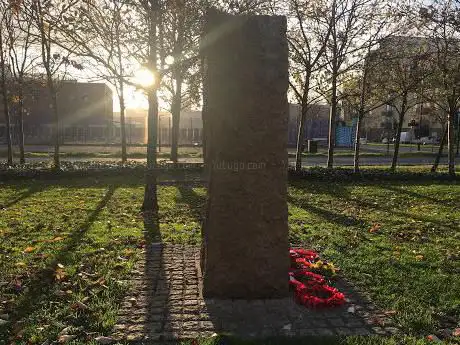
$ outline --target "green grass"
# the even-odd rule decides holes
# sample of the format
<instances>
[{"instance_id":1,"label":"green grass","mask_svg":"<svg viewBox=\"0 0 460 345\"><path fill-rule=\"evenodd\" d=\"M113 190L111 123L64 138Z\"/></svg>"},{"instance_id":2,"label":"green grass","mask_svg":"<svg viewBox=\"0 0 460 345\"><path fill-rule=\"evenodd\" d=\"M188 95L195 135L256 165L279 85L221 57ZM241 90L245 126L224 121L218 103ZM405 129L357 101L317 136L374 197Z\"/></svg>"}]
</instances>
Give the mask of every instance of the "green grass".
<instances>
[{"instance_id":1,"label":"green grass","mask_svg":"<svg viewBox=\"0 0 460 345\"><path fill-rule=\"evenodd\" d=\"M143 219L139 212L143 192L142 179L122 177L96 179L88 177L69 181L25 181L0 185L0 314L8 313L12 323L0 330L0 340L13 336L16 343L42 344L46 339L56 339L58 333L66 326L81 327L81 337L88 333L108 334L116 319L118 305L129 286L127 281L134 262L141 256L146 237ZM421 343L424 336L460 317L460 185L453 183L339 183L303 181L291 183L289 190L290 242L312 246L342 268L343 273L368 293L383 310L396 311L395 320L404 331L414 337L401 339L359 338L345 338L342 343L365 344ZM171 243L199 243L205 188L184 186L164 186L159 188L159 234L151 234L155 239ZM307 344L305 339L267 341L263 344ZM72 306L77 301L84 302L88 309L75 310ZM311 340L307 343L336 343L338 339ZM225 344L255 344L225 338ZM374 223L381 228L375 233L368 232ZM216 339L208 344L220 344Z\"/></svg>"},{"instance_id":2,"label":"green grass","mask_svg":"<svg viewBox=\"0 0 460 345\"><path fill-rule=\"evenodd\" d=\"M378 304L388 310L396 310L395 319L405 331L414 334L422 334L434 331L440 324L451 318L458 320L460 315L460 209L460 186L456 184L425 184L421 185L404 183L394 184L333 184L300 182L290 186L290 213L291 241L311 243L327 257L341 266L344 274L370 293ZM380 229L374 233L368 232L373 224L380 224Z\"/></svg>"}]
</instances>

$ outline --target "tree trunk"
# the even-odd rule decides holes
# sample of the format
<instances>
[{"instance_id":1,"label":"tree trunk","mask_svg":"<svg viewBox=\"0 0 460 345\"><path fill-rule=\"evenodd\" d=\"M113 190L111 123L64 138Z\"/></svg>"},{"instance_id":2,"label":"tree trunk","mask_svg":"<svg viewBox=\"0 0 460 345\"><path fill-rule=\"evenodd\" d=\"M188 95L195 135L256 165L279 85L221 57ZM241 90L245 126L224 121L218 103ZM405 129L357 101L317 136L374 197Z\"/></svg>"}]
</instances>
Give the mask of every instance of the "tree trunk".
<instances>
[{"instance_id":1,"label":"tree trunk","mask_svg":"<svg viewBox=\"0 0 460 345\"><path fill-rule=\"evenodd\" d=\"M0 72L2 95L3 105L4 109L6 130L7 152L7 162L8 166L13 166L13 152L12 147L11 128L10 115L9 111L8 96L6 82L6 77L5 62L3 50L3 37L0 29Z\"/></svg>"},{"instance_id":2,"label":"tree trunk","mask_svg":"<svg viewBox=\"0 0 460 345\"><path fill-rule=\"evenodd\" d=\"M54 139L53 137L54 145L54 168L58 170L60 169L60 141L61 139L59 115L57 107L57 98L55 92L56 91L52 91L52 101L54 120Z\"/></svg>"},{"instance_id":3,"label":"tree trunk","mask_svg":"<svg viewBox=\"0 0 460 345\"><path fill-rule=\"evenodd\" d=\"M24 118L23 116L24 106L23 85L21 81L18 86L19 86L19 102L18 117L19 121L18 125L18 141L20 153L20 164L24 164L25 162L25 150L24 145L25 147L24 138Z\"/></svg>"},{"instance_id":4,"label":"tree trunk","mask_svg":"<svg viewBox=\"0 0 460 345\"><path fill-rule=\"evenodd\" d=\"M356 127L355 139L354 162L354 172L357 173L359 172L359 165L360 143L360 136L361 124L365 114L366 91L367 79L367 65L366 60L364 63L362 83L361 87L360 96L360 102L358 114L358 119ZM369 55L369 50L368 53Z\"/></svg>"},{"instance_id":5,"label":"tree trunk","mask_svg":"<svg viewBox=\"0 0 460 345\"><path fill-rule=\"evenodd\" d=\"M123 82L121 82L120 85L119 103L120 105L120 121L121 143L121 154L122 164L125 164L127 160L127 153L126 132L125 110L124 92L123 88L124 90Z\"/></svg>"},{"instance_id":6,"label":"tree trunk","mask_svg":"<svg viewBox=\"0 0 460 345\"><path fill-rule=\"evenodd\" d=\"M363 115L360 110L360 114L358 115L358 119L356 127L355 139L354 154L354 172L357 173L359 172L359 166L360 142L360 132Z\"/></svg>"},{"instance_id":7,"label":"tree trunk","mask_svg":"<svg viewBox=\"0 0 460 345\"><path fill-rule=\"evenodd\" d=\"M397 164L398 159L400 142L403 123L406 111L408 110L406 109L407 103L407 93L403 93L402 98L403 96L402 101L401 110L399 113L399 120L396 135L394 147L394 151L391 168L390 169L391 172L395 172ZM388 140L390 140L389 137Z\"/></svg>"},{"instance_id":8,"label":"tree trunk","mask_svg":"<svg viewBox=\"0 0 460 345\"><path fill-rule=\"evenodd\" d=\"M5 83L3 83L2 90L2 95L3 103L5 118L6 131L7 149L7 162L8 166L12 166L13 164L13 153L12 146L11 131L11 127L9 109L8 100L7 96Z\"/></svg>"},{"instance_id":9,"label":"tree trunk","mask_svg":"<svg viewBox=\"0 0 460 345\"><path fill-rule=\"evenodd\" d=\"M455 145L454 120L456 113L456 107L450 107L450 110L448 116L447 132L448 146L448 172L450 176L455 176L455 158L454 149Z\"/></svg>"},{"instance_id":10,"label":"tree trunk","mask_svg":"<svg viewBox=\"0 0 460 345\"><path fill-rule=\"evenodd\" d=\"M159 75L157 72L157 54L158 50L157 43L157 27L159 15L159 7L158 2L155 0L151 2L151 7L149 15L149 52L148 65L157 80L155 80L155 85L148 90L148 101L149 105L148 116L148 132L147 155L147 168L145 176L146 183L142 208L143 211L152 212L158 212L157 187L156 175L157 141L158 109L158 100L157 89L160 84Z\"/></svg>"},{"instance_id":11,"label":"tree trunk","mask_svg":"<svg viewBox=\"0 0 460 345\"><path fill-rule=\"evenodd\" d=\"M399 120L396 135L394 146L394 151L392 160L392 164L390 170L391 172L395 172L397 164L399 152L400 142L402 129L405 113L403 110L399 115Z\"/></svg>"},{"instance_id":12,"label":"tree trunk","mask_svg":"<svg viewBox=\"0 0 460 345\"><path fill-rule=\"evenodd\" d=\"M307 71L305 75L305 82L304 89L302 97L301 111L301 115L298 126L298 131L296 151L296 160L295 171L300 172L302 167L302 154L304 149L305 141L306 120L308 109L308 100L309 88L311 73L310 71Z\"/></svg>"},{"instance_id":13,"label":"tree trunk","mask_svg":"<svg viewBox=\"0 0 460 345\"><path fill-rule=\"evenodd\" d=\"M440 159L442 155L445 143L447 138L448 129L447 126L444 130L439 147L438 153L435 159L435 161L431 169L431 172L436 172L439 165Z\"/></svg>"},{"instance_id":14,"label":"tree trunk","mask_svg":"<svg viewBox=\"0 0 460 345\"><path fill-rule=\"evenodd\" d=\"M308 110L306 104L302 104L300 120L299 122L298 129L297 143L296 150L296 157L295 170L296 172L300 172L302 168L302 155L304 148L306 123L307 111Z\"/></svg>"},{"instance_id":15,"label":"tree trunk","mask_svg":"<svg viewBox=\"0 0 460 345\"><path fill-rule=\"evenodd\" d=\"M171 154L170 158L176 166L178 162L178 148L180 121L180 116L182 100L182 86L183 82L181 74L179 68L175 68L175 70L173 78L175 79L176 87L175 94L173 95L172 108L172 131L171 150Z\"/></svg>"},{"instance_id":16,"label":"tree trunk","mask_svg":"<svg viewBox=\"0 0 460 345\"><path fill-rule=\"evenodd\" d=\"M142 206L143 211L158 211L156 171L157 142L156 137L158 114L158 109L157 90L150 90L148 97L149 106L148 115L148 133L147 156L147 168L145 176L146 182L143 205Z\"/></svg>"},{"instance_id":17,"label":"tree trunk","mask_svg":"<svg viewBox=\"0 0 460 345\"><path fill-rule=\"evenodd\" d=\"M329 120L329 126L328 155L327 168L333 168L334 149L335 145L336 118L337 114L337 75L336 71L333 71L332 80L332 87L331 106Z\"/></svg>"},{"instance_id":18,"label":"tree trunk","mask_svg":"<svg viewBox=\"0 0 460 345\"><path fill-rule=\"evenodd\" d=\"M458 115L457 116L457 133L456 150L456 155L459 156L460 147L460 114Z\"/></svg>"}]
</instances>

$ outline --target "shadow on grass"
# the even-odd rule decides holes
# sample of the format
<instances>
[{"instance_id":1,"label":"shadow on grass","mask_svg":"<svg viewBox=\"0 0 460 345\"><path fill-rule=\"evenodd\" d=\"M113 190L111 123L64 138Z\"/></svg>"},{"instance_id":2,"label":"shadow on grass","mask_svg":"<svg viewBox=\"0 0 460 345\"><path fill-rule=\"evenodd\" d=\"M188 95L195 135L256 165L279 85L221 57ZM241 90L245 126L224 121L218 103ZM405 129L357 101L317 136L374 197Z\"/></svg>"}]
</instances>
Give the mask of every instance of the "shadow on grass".
<instances>
[{"instance_id":1,"label":"shadow on grass","mask_svg":"<svg viewBox=\"0 0 460 345\"><path fill-rule=\"evenodd\" d=\"M193 185L185 184L178 184L177 188L178 188L181 198L176 200L179 202L186 203L189 207L193 216L197 222L201 222L203 217L203 208L204 210L203 204L204 206L207 197L199 195L193 190Z\"/></svg>"},{"instance_id":2,"label":"shadow on grass","mask_svg":"<svg viewBox=\"0 0 460 345\"><path fill-rule=\"evenodd\" d=\"M385 184L381 184L380 187L397 193L404 194L405 194L411 197L425 199L435 203L444 203L445 201L435 198L405 189L394 187L396 186Z\"/></svg>"},{"instance_id":3,"label":"shadow on grass","mask_svg":"<svg viewBox=\"0 0 460 345\"><path fill-rule=\"evenodd\" d=\"M44 185L40 184L36 184L29 186L27 190L22 192L19 196L10 201L9 201L5 204L0 204L0 208L8 208L13 206L30 197L36 193L38 193L46 189Z\"/></svg>"},{"instance_id":4,"label":"shadow on grass","mask_svg":"<svg viewBox=\"0 0 460 345\"><path fill-rule=\"evenodd\" d=\"M303 209L308 212L312 213L322 218L327 221L331 222L336 223L343 226L359 226L364 223L358 219L354 217L336 213L314 206L303 200L299 198L291 197L293 196L288 195L288 202L298 207Z\"/></svg>"},{"instance_id":5,"label":"shadow on grass","mask_svg":"<svg viewBox=\"0 0 460 345\"><path fill-rule=\"evenodd\" d=\"M74 229L74 230L68 238L65 246L59 250L59 251L45 267L34 274L30 279L28 285L28 291L22 295L18 303L15 308L15 313L12 318L13 324L32 311L30 309L39 304L46 296L45 291L50 291L55 282L54 275L58 263L65 262L66 257L68 257L81 242L82 239L90 228L99 215L102 210L107 204L112 197L117 187L115 186L110 186L107 192L94 210L85 221L82 225Z\"/></svg>"},{"instance_id":6,"label":"shadow on grass","mask_svg":"<svg viewBox=\"0 0 460 345\"><path fill-rule=\"evenodd\" d=\"M423 222L428 223L432 223L445 228L451 228L452 226L450 223L441 221L437 218L433 218L424 216L418 216L410 213L399 211L395 209L399 205L395 205L395 208L384 206L380 204L376 204L363 200L359 200L348 197L344 197L347 201L358 204L362 208L364 207L370 209L383 211L387 212L392 215L396 215L408 220L412 219Z\"/></svg>"}]
</instances>

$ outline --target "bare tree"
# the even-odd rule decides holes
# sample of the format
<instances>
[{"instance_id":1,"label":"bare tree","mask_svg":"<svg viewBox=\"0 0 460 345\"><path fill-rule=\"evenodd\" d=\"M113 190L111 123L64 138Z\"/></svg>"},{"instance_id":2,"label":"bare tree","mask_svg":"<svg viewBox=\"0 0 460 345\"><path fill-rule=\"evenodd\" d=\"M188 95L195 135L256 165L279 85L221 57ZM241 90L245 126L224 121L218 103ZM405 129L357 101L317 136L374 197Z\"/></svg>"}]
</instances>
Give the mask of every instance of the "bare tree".
<instances>
[{"instance_id":1,"label":"bare tree","mask_svg":"<svg viewBox=\"0 0 460 345\"><path fill-rule=\"evenodd\" d=\"M326 68L324 72L329 85L327 93L327 99L330 106L328 145L328 157L327 168L333 168L333 162L335 140L336 122L338 114L338 107L340 99L339 94L339 86L341 82L341 76L349 70L353 68L353 65L360 61L368 44L366 39L373 30L375 23L374 19L376 15L381 9L382 3L372 0L348 0L342 1L332 0L330 4L330 9L326 14L331 26L331 33L326 46L325 58Z\"/></svg>"},{"instance_id":2,"label":"bare tree","mask_svg":"<svg viewBox=\"0 0 460 345\"><path fill-rule=\"evenodd\" d=\"M8 35L5 29L6 25L5 20L6 22L7 13L10 9L8 8L7 4L2 2L0 5L0 84L2 97L2 101L4 109L6 130L7 150L7 164L12 167L13 163L13 156L11 134L11 126L9 106L9 100L8 89L10 85L9 75L9 71L6 64L7 58L6 51Z\"/></svg>"},{"instance_id":3,"label":"bare tree","mask_svg":"<svg viewBox=\"0 0 460 345\"><path fill-rule=\"evenodd\" d=\"M376 53L371 51L372 45L369 45L366 57L358 67L358 74L353 70L352 77L347 79L346 83L343 87L343 92L342 99L348 111L352 114L356 115L356 128L354 142L354 172L358 173L360 169L360 145L361 131L364 119L375 110L388 103L394 99L382 97L382 90L378 86L378 78L374 73L380 73L378 64L384 63L381 59L375 58Z\"/></svg>"},{"instance_id":4,"label":"bare tree","mask_svg":"<svg viewBox=\"0 0 460 345\"><path fill-rule=\"evenodd\" d=\"M314 74L319 70L324 67L322 59L326 49L326 45L329 39L331 31L330 21L326 18L327 4L323 1L314 2L302 0L291 0L286 4L282 4L281 9L288 6L286 15L290 18L288 28L288 39L290 50L290 87L294 94L297 101L301 106L300 118L298 120L298 127L296 151L296 160L295 167L296 171L300 171L302 164L302 155L304 144L307 115L312 105L316 104L321 99L321 95L315 92L315 83Z\"/></svg>"},{"instance_id":5,"label":"bare tree","mask_svg":"<svg viewBox=\"0 0 460 345\"><path fill-rule=\"evenodd\" d=\"M425 19L429 35L430 42L433 46L435 52L434 65L435 72L430 81L432 86L428 91L429 99L445 112L447 119L446 134L448 149L448 171L450 176L455 176L455 155L454 151L455 143L455 121L460 104L460 37L455 20L458 9L451 1L440 0L433 3L429 8L422 11L422 17Z\"/></svg>"},{"instance_id":6,"label":"bare tree","mask_svg":"<svg viewBox=\"0 0 460 345\"><path fill-rule=\"evenodd\" d=\"M159 50L158 33L158 26L161 19L161 5L159 0L140 0L140 5L147 23L148 33L147 42L148 52L146 66L155 77L155 84L147 89L147 94L149 107L148 112L148 132L147 155L147 161L146 180L142 210L145 212L158 212L156 169L157 163L157 135L158 113L158 91L161 81L158 66L158 54Z\"/></svg>"},{"instance_id":7,"label":"bare tree","mask_svg":"<svg viewBox=\"0 0 460 345\"><path fill-rule=\"evenodd\" d=\"M66 69L69 65L82 70L82 66L69 58L70 54L64 54L64 52L53 49L57 47L54 43L58 40L58 25L64 21L72 10L71 15L78 15L79 10L76 6L80 0L63 0L59 1L49 0L34 0L29 3L22 3L23 11L32 18L38 41L38 47L41 53L41 66L45 72L45 77L46 83L51 99L50 107L52 110L54 122L53 143L54 141L54 169L60 169L60 158L59 154L61 135L61 129L57 97L60 81L64 80L66 73Z\"/></svg>"},{"instance_id":8,"label":"bare tree","mask_svg":"<svg viewBox=\"0 0 460 345\"><path fill-rule=\"evenodd\" d=\"M58 26L60 37L55 43L75 55L86 59L91 66L91 72L97 78L108 82L116 89L120 110L120 123L122 163L127 162L127 152L125 116L126 111L125 92L126 86L133 71L133 63L130 52L134 48L130 43L136 37L131 34L135 25L135 17L132 12L132 8L126 1L99 0L95 2L86 2L80 9L80 16L76 18L69 18Z\"/></svg>"},{"instance_id":9,"label":"bare tree","mask_svg":"<svg viewBox=\"0 0 460 345\"><path fill-rule=\"evenodd\" d=\"M163 86L165 90L170 97L167 96L172 116L171 160L176 164L178 160L178 146L180 115L182 109L188 104L198 102L196 95L199 84L197 77L199 70L197 64L199 62L198 55L199 40L201 31L200 16L203 12L203 8L199 2L181 0L177 1L167 0L163 2L160 32L161 47L160 56L160 60L163 61L169 58L171 66L163 66L170 69L170 73L164 75L163 82Z\"/></svg>"},{"instance_id":10,"label":"bare tree","mask_svg":"<svg viewBox=\"0 0 460 345\"><path fill-rule=\"evenodd\" d=\"M18 120L18 136L20 155L20 164L25 163L24 144L24 96L26 85L26 77L32 70L34 63L37 58L32 51L34 43L34 38L32 34L32 28L33 22L32 17L28 16L24 11L17 11L11 8L9 14L6 18L6 29L8 33L8 47L9 63L12 74L12 79L14 82L14 103L17 104L16 109Z\"/></svg>"},{"instance_id":11,"label":"bare tree","mask_svg":"<svg viewBox=\"0 0 460 345\"><path fill-rule=\"evenodd\" d=\"M430 72L429 62L430 54L428 47L427 40L416 37L410 37L396 36L388 39L375 55L380 62L374 74L374 84L379 88L381 96L383 100L388 99L387 103L397 114L397 125L392 164L390 170L394 172L396 168L398 159L401 135L404 121L409 110L420 103L420 98L416 96L420 89L421 83L427 76Z\"/></svg>"}]
</instances>

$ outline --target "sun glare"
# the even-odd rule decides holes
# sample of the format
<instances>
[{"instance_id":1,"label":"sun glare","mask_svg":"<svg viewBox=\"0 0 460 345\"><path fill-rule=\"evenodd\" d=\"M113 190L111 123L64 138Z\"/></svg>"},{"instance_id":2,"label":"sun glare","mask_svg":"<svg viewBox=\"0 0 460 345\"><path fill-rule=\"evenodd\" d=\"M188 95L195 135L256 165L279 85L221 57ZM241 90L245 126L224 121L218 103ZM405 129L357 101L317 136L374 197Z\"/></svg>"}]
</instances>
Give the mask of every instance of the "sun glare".
<instances>
[{"instance_id":1,"label":"sun glare","mask_svg":"<svg viewBox=\"0 0 460 345\"><path fill-rule=\"evenodd\" d=\"M165 62L168 65L170 65L174 64L175 60L173 56L170 55L166 57Z\"/></svg>"},{"instance_id":2,"label":"sun glare","mask_svg":"<svg viewBox=\"0 0 460 345\"><path fill-rule=\"evenodd\" d=\"M155 77L153 73L149 70L146 68L142 68L136 72L134 78L136 83L142 85L140 86L147 87L152 86L155 82Z\"/></svg>"}]
</instances>

